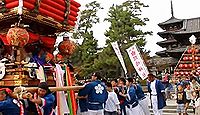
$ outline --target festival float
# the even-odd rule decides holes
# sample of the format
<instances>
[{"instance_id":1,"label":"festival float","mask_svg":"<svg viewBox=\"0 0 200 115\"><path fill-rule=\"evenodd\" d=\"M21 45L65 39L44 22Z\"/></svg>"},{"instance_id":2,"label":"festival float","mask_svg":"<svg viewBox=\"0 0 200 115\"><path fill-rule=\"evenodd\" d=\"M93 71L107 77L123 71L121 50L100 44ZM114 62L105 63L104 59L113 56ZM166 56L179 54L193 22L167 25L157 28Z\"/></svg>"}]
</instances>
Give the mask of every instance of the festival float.
<instances>
[{"instance_id":1,"label":"festival float","mask_svg":"<svg viewBox=\"0 0 200 115\"><path fill-rule=\"evenodd\" d=\"M183 54L182 55L175 68L174 72L174 76L177 77L186 78L186 77L190 78L191 77L198 76L200 75L199 71L200 63L200 49L199 45L195 45L196 39L194 35L190 37L190 39L191 45L187 47Z\"/></svg>"},{"instance_id":2,"label":"festival float","mask_svg":"<svg viewBox=\"0 0 200 115\"><path fill-rule=\"evenodd\" d=\"M58 33L67 32L72 31L76 23L79 10L80 4L73 0L1 0L0 3L0 41L1 45L0 56L1 61L0 64L1 71L0 74L0 86L6 87L17 86L37 86L40 81L47 81L49 86L55 86L54 73L55 75L54 67L55 63L59 60L63 61L62 57L68 57L72 54L75 47L74 43L68 39L64 39L59 45L59 53L55 59L53 55L54 47ZM71 75L73 75L71 70Z\"/></svg>"}]
</instances>

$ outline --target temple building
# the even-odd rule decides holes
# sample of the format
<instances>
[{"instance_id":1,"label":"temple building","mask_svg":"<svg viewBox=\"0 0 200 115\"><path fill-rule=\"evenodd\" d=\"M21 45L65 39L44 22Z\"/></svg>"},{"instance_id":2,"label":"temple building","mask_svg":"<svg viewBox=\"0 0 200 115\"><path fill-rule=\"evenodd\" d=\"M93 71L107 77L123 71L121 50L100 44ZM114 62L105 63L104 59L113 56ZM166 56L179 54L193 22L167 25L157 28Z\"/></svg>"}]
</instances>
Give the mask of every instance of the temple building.
<instances>
[{"instance_id":1,"label":"temple building","mask_svg":"<svg viewBox=\"0 0 200 115\"><path fill-rule=\"evenodd\" d=\"M157 46L158 45L163 48L165 48L165 50L157 52L156 51L156 55L160 56L159 58L157 57L153 59L149 62L149 66L155 66L157 71L163 71L173 73L173 71L178 61L181 57L184 51L186 50L187 46L189 46L192 44L189 42L189 38L193 35L197 38L196 41L196 45L199 45L200 43L200 17L187 19L178 19L174 17L172 2L171 3L171 14L172 14L171 18L166 21L163 22L158 24L159 27L163 29L163 31L157 33L159 36L163 38L163 41L157 42Z\"/></svg>"}]
</instances>

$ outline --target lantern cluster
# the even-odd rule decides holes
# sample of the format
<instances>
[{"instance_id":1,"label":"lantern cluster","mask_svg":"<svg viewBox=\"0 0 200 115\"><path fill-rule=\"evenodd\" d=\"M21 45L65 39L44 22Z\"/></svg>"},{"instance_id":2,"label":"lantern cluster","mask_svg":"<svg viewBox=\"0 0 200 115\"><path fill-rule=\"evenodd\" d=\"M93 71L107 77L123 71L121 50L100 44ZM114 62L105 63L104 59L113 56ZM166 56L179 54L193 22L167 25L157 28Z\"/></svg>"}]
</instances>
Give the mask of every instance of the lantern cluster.
<instances>
[{"instance_id":1,"label":"lantern cluster","mask_svg":"<svg viewBox=\"0 0 200 115\"><path fill-rule=\"evenodd\" d=\"M200 75L200 73L198 72L193 73L190 71L178 71L174 72L174 75L177 76L190 76L194 74L196 75Z\"/></svg>"},{"instance_id":2,"label":"lantern cluster","mask_svg":"<svg viewBox=\"0 0 200 115\"><path fill-rule=\"evenodd\" d=\"M199 72L196 71L196 68L200 67L200 55L198 55L199 51L200 50L195 47L193 46L188 49L187 50L183 55L183 57L179 63L178 63L177 67L174 71L174 75L177 76L191 76L194 75L192 74L199 75Z\"/></svg>"},{"instance_id":3,"label":"lantern cluster","mask_svg":"<svg viewBox=\"0 0 200 115\"><path fill-rule=\"evenodd\" d=\"M199 51L200 50L193 48L191 48L187 50L188 55L189 54L192 54L194 51L194 53L198 53Z\"/></svg>"}]
</instances>

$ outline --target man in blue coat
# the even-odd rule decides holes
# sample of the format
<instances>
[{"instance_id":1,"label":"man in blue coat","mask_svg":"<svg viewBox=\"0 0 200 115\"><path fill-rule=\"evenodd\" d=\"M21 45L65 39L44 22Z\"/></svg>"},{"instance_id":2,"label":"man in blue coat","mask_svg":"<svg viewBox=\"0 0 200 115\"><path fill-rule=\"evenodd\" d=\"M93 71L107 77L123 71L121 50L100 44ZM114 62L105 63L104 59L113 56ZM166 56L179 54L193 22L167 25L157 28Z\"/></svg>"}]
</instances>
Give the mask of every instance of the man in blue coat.
<instances>
[{"instance_id":1,"label":"man in blue coat","mask_svg":"<svg viewBox=\"0 0 200 115\"><path fill-rule=\"evenodd\" d=\"M55 98L53 94L50 91L48 86L46 82L42 82L38 85L38 89L37 91L32 98L32 96L29 97L29 99L30 101L34 103L35 103L36 108L37 112L38 115L55 115L54 111L53 110L55 102Z\"/></svg>"},{"instance_id":2,"label":"man in blue coat","mask_svg":"<svg viewBox=\"0 0 200 115\"><path fill-rule=\"evenodd\" d=\"M0 88L0 113L1 111L3 115L24 115L24 111L23 104L18 100L12 98L8 96L8 92L5 90L8 90L4 88Z\"/></svg>"},{"instance_id":3,"label":"man in blue coat","mask_svg":"<svg viewBox=\"0 0 200 115\"><path fill-rule=\"evenodd\" d=\"M143 112L144 110L145 115L150 115L150 111L148 105L148 101L142 89L142 86L138 83L137 83L135 78L134 77L133 82L135 90L138 100L139 104L142 108Z\"/></svg>"},{"instance_id":4,"label":"man in blue coat","mask_svg":"<svg viewBox=\"0 0 200 115\"><path fill-rule=\"evenodd\" d=\"M78 96L86 96L88 101L88 115L103 115L104 113L103 109L104 109L103 103L104 105L108 97L108 95L105 85L100 81L101 77L99 72L95 72L97 73L93 73L92 78L91 77L92 82L91 82L85 86L83 90L82 89L82 94Z\"/></svg>"},{"instance_id":5,"label":"man in blue coat","mask_svg":"<svg viewBox=\"0 0 200 115\"><path fill-rule=\"evenodd\" d=\"M122 94L121 92L118 94L126 98L126 103L125 101L126 105L126 115L145 115L145 114L142 109L142 108L139 104L135 89L133 84L133 80L132 78L128 78L126 83L127 89L128 87L127 94Z\"/></svg>"},{"instance_id":6,"label":"man in blue coat","mask_svg":"<svg viewBox=\"0 0 200 115\"><path fill-rule=\"evenodd\" d=\"M148 86L148 91L150 94L151 102L153 109L153 111L154 115L162 115L162 110L166 105L166 99L164 86L161 82L161 81L156 79L155 80L156 76L152 74L148 74L148 81L149 79Z\"/></svg>"}]
</instances>

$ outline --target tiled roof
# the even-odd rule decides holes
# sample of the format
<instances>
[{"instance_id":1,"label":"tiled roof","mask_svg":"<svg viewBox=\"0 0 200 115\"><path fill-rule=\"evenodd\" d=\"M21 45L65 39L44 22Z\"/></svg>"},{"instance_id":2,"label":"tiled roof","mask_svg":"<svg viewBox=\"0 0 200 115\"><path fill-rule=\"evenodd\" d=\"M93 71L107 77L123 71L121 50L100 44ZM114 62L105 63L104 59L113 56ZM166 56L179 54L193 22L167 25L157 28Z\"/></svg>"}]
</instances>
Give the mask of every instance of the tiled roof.
<instances>
[{"instance_id":1,"label":"tiled roof","mask_svg":"<svg viewBox=\"0 0 200 115\"><path fill-rule=\"evenodd\" d=\"M155 43L163 48L167 47L169 44L177 43L177 40L171 38L171 39L166 40Z\"/></svg>"},{"instance_id":2,"label":"tiled roof","mask_svg":"<svg viewBox=\"0 0 200 115\"><path fill-rule=\"evenodd\" d=\"M160 26L171 24L179 22L181 22L185 19L178 19L172 16L171 18L164 22L157 24Z\"/></svg>"}]
</instances>

